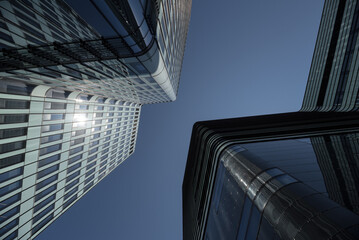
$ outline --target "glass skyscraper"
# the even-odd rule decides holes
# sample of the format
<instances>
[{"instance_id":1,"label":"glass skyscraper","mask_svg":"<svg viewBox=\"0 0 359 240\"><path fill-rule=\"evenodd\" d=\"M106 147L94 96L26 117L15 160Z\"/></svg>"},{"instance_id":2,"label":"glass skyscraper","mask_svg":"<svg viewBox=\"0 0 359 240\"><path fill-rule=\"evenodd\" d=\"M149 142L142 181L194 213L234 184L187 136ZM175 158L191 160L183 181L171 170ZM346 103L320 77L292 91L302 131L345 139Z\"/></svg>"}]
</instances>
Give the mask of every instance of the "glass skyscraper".
<instances>
[{"instance_id":1,"label":"glass skyscraper","mask_svg":"<svg viewBox=\"0 0 359 240\"><path fill-rule=\"evenodd\" d=\"M0 199L0 239L30 239L35 237L95 185L134 152L141 108L143 104L166 102L175 100L177 94L191 7L191 0L171 1L134 0L74 1L19 0L19 1L0 1Z\"/></svg>"},{"instance_id":2,"label":"glass skyscraper","mask_svg":"<svg viewBox=\"0 0 359 240\"><path fill-rule=\"evenodd\" d=\"M359 28L359 1L333 0L335 1L325 1L321 20L310 70L307 85L303 102L302 111L349 111L358 110L359 104L359 84L357 72L358 72L358 50L356 46L359 42L358 34Z\"/></svg>"},{"instance_id":3,"label":"glass skyscraper","mask_svg":"<svg viewBox=\"0 0 359 240\"><path fill-rule=\"evenodd\" d=\"M359 113L296 112L279 114L198 122L194 124L183 183L183 239L271 240L280 239L358 239L359 235L358 194L359 176L358 153L359 145L358 136L359 126L358 121ZM338 144L337 139L345 140L352 148Z\"/></svg>"},{"instance_id":4,"label":"glass skyscraper","mask_svg":"<svg viewBox=\"0 0 359 240\"><path fill-rule=\"evenodd\" d=\"M359 239L359 141L358 108L359 100L358 61L359 1L327 0L324 7L302 107L299 112L200 122L194 124L183 184L183 239L202 239L206 240L221 239L245 240L306 239Z\"/></svg>"}]
</instances>

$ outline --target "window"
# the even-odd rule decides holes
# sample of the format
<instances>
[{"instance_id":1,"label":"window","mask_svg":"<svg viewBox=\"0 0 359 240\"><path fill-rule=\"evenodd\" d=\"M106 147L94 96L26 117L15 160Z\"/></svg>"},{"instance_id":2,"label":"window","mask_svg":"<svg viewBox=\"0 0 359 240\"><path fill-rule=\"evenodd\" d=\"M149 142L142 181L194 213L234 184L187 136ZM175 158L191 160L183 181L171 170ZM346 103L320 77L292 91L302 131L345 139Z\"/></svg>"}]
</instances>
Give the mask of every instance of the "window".
<instances>
[{"instance_id":1,"label":"window","mask_svg":"<svg viewBox=\"0 0 359 240\"><path fill-rule=\"evenodd\" d=\"M42 126L42 133L46 132L55 131L62 130L64 128L64 124L54 124L50 125Z\"/></svg>"},{"instance_id":2,"label":"window","mask_svg":"<svg viewBox=\"0 0 359 240\"><path fill-rule=\"evenodd\" d=\"M78 154L80 155L77 155L69 159L68 162L69 165L81 159L83 155L82 154Z\"/></svg>"},{"instance_id":3,"label":"window","mask_svg":"<svg viewBox=\"0 0 359 240\"><path fill-rule=\"evenodd\" d=\"M77 184L79 183L79 179L77 179L73 181L67 185L66 184L65 191L67 191Z\"/></svg>"},{"instance_id":4,"label":"window","mask_svg":"<svg viewBox=\"0 0 359 240\"><path fill-rule=\"evenodd\" d=\"M33 224L40 220L40 219L46 215L55 208L54 207L55 204L51 204L51 205L42 211L34 217L33 216L32 222Z\"/></svg>"},{"instance_id":5,"label":"window","mask_svg":"<svg viewBox=\"0 0 359 240\"><path fill-rule=\"evenodd\" d=\"M17 181L4 187L0 188L0 197L1 197L5 195L22 187L22 180L18 180L20 181Z\"/></svg>"},{"instance_id":6,"label":"window","mask_svg":"<svg viewBox=\"0 0 359 240\"><path fill-rule=\"evenodd\" d=\"M69 182L76 177L80 175L80 170L72 174L66 178L66 182Z\"/></svg>"},{"instance_id":7,"label":"window","mask_svg":"<svg viewBox=\"0 0 359 240\"><path fill-rule=\"evenodd\" d=\"M5 129L0 129L0 139L2 139L14 137L23 136L27 134L27 128L25 127L21 128L17 128Z\"/></svg>"},{"instance_id":8,"label":"window","mask_svg":"<svg viewBox=\"0 0 359 240\"><path fill-rule=\"evenodd\" d=\"M43 114L43 120L45 121L60 120L64 119L64 116L66 115L62 114Z\"/></svg>"},{"instance_id":9,"label":"window","mask_svg":"<svg viewBox=\"0 0 359 240\"><path fill-rule=\"evenodd\" d=\"M28 122L28 115L26 114L1 114L0 117L0 124L4 124L21 123Z\"/></svg>"},{"instance_id":10,"label":"window","mask_svg":"<svg viewBox=\"0 0 359 240\"><path fill-rule=\"evenodd\" d=\"M81 163L76 163L78 164L73 165L67 169L67 172L68 174L72 172L80 167L81 167Z\"/></svg>"},{"instance_id":11,"label":"window","mask_svg":"<svg viewBox=\"0 0 359 240\"><path fill-rule=\"evenodd\" d=\"M50 177L36 184L36 191L44 187L57 180L58 178L57 174L55 175Z\"/></svg>"},{"instance_id":12,"label":"window","mask_svg":"<svg viewBox=\"0 0 359 240\"><path fill-rule=\"evenodd\" d=\"M7 207L13 204L21 199L21 193L17 193L19 194L16 194L2 201L0 205L0 211L1 211Z\"/></svg>"},{"instance_id":13,"label":"window","mask_svg":"<svg viewBox=\"0 0 359 240\"><path fill-rule=\"evenodd\" d=\"M1 228L0 229L0 237L4 235L6 233L11 229L18 225L18 218L16 218L16 219L12 221L6 225Z\"/></svg>"},{"instance_id":14,"label":"window","mask_svg":"<svg viewBox=\"0 0 359 240\"><path fill-rule=\"evenodd\" d=\"M76 187L64 195L64 200L65 200L75 193L77 190L78 192L78 186Z\"/></svg>"},{"instance_id":15,"label":"window","mask_svg":"<svg viewBox=\"0 0 359 240\"><path fill-rule=\"evenodd\" d=\"M56 154L56 155L51 156L44 159L38 161L38 166L39 168L51 163L52 163L60 159L60 154Z\"/></svg>"},{"instance_id":16,"label":"window","mask_svg":"<svg viewBox=\"0 0 359 240\"><path fill-rule=\"evenodd\" d=\"M94 146L99 144L99 140L97 140L92 142L91 142L89 146L90 148Z\"/></svg>"},{"instance_id":17,"label":"window","mask_svg":"<svg viewBox=\"0 0 359 240\"><path fill-rule=\"evenodd\" d=\"M39 154L40 156L53 152L57 151L61 149L62 144L54 144L56 145L52 145L48 147L42 148L39 150Z\"/></svg>"},{"instance_id":18,"label":"window","mask_svg":"<svg viewBox=\"0 0 359 240\"><path fill-rule=\"evenodd\" d=\"M47 109L66 109L66 103L52 102L45 102L44 104L44 108Z\"/></svg>"},{"instance_id":19,"label":"window","mask_svg":"<svg viewBox=\"0 0 359 240\"><path fill-rule=\"evenodd\" d=\"M66 99L70 93L70 92L62 90L54 89L49 89L46 94L46 97L49 97L59 99Z\"/></svg>"},{"instance_id":20,"label":"window","mask_svg":"<svg viewBox=\"0 0 359 240\"><path fill-rule=\"evenodd\" d=\"M23 167L19 167L21 168L17 168L0 174L0 183L4 182L10 179L14 178L23 174Z\"/></svg>"},{"instance_id":21,"label":"window","mask_svg":"<svg viewBox=\"0 0 359 240\"><path fill-rule=\"evenodd\" d=\"M61 140L63 136L63 134L54 134L56 135L52 135L44 137L41 138L41 144L47 143L59 140Z\"/></svg>"},{"instance_id":22,"label":"window","mask_svg":"<svg viewBox=\"0 0 359 240\"><path fill-rule=\"evenodd\" d=\"M80 146L72 149L70 149L69 154L70 155L72 155L79 152L83 150L83 146Z\"/></svg>"},{"instance_id":23,"label":"window","mask_svg":"<svg viewBox=\"0 0 359 240\"><path fill-rule=\"evenodd\" d=\"M0 164L0 169L5 167L13 165L24 161L24 158L25 154L18 154L20 155L16 155L8 157L1 159Z\"/></svg>"},{"instance_id":24,"label":"window","mask_svg":"<svg viewBox=\"0 0 359 240\"><path fill-rule=\"evenodd\" d=\"M82 130L77 130L73 132L72 131L72 136L79 136L83 134L85 134L86 130L87 129L80 129Z\"/></svg>"},{"instance_id":25,"label":"window","mask_svg":"<svg viewBox=\"0 0 359 240\"><path fill-rule=\"evenodd\" d=\"M0 154L3 153L9 152L21 149L26 147L26 141L20 141L16 142L8 143L4 144L0 144Z\"/></svg>"},{"instance_id":26,"label":"window","mask_svg":"<svg viewBox=\"0 0 359 240\"><path fill-rule=\"evenodd\" d=\"M37 173L37 179L39 179L58 170L59 168L59 164L55 165L40 171L40 172Z\"/></svg>"},{"instance_id":27,"label":"window","mask_svg":"<svg viewBox=\"0 0 359 240\"><path fill-rule=\"evenodd\" d=\"M1 224L16 214L19 213L20 207L21 206L17 206L8 211L2 214L1 215L0 220L0 224Z\"/></svg>"},{"instance_id":28,"label":"window","mask_svg":"<svg viewBox=\"0 0 359 240\"><path fill-rule=\"evenodd\" d=\"M34 227L32 229L32 235L34 234L45 225L53 218L53 213L52 213L40 222Z\"/></svg>"},{"instance_id":29,"label":"window","mask_svg":"<svg viewBox=\"0 0 359 240\"><path fill-rule=\"evenodd\" d=\"M30 105L30 102L28 101L17 100L11 99L0 99L0 109L29 109Z\"/></svg>"},{"instance_id":30,"label":"window","mask_svg":"<svg viewBox=\"0 0 359 240\"><path fill-rule=\"evenodd\" d=\"M56 184L54 185L49 187L41 192L37 194L36 194L35 198L35 202L36 202L41 199L45 196L56 190L57 187Z\"/></svg>"},{"instance_id":31,"label":"window","mask_svg":"<svg viewBox=\"0 0 359 240\"><path fill-rule=\"evenodd\" d=\"M52 195L41 202L34 207L33 212L35 213L42 208L52 201L55 200L56 196L56 194L54 194Z\"/></svg>"},{"instance_id":32,"label":"window","mask_svg":"<svg viewBox=\"0 0 359 240\"><path fill-rule=\"evenodd\" d=\"M36 85L29 85L22 82L13 81L7 80L4 80L0 81L0 92L4 93L20 95L25 95L29 96L31 93L35 86Z\"/></svg>"},{"instance_id":33,"label":"window","mask_svg":"<svg viewBox=\"0 0 359 240\"><path fill-rule=\"evenodd\" d=\"M79 138L71 141L70 146L76 145L84 142L85 138L83 137L81 138Z\"/></svg>"}]
</instances>

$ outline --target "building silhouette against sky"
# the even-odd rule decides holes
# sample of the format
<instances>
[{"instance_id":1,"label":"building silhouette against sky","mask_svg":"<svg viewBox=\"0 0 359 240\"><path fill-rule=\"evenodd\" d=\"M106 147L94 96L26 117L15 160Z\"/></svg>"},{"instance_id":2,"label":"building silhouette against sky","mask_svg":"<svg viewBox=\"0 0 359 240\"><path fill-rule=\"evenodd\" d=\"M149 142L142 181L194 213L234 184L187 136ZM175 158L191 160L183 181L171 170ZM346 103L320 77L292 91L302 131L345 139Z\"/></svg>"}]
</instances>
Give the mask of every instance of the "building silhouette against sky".
<instances>
[{"instance_id":1,"label":"building silhouette against sky","mask_svg":"<svg viewBox=\"0 0 359 240\"><path fill-rule=\"evenodd\" d=\"M69 1L21 0L19 1L1 1L0 6L0 205L0 239L27 239L35 237L95 185L134 152L141 108L143 104L166 102L176 100L192 1L136 1L96 1Z\"/></svg>"},{"instance_id":2,"label":"building silhouette against sky","mask_svg":"<svg viewBox=\"0 0 359 240\"><path fill-rule=\"evenodd\" d=\"M199 122L194 125L183 184L183 239L261 239L359 239L359 196L358 192L359 180L359 152L358 97L359 83L357 74L358 70L358 55L359 1L325 1L301 112Z\"/></svg>"}]
</instances>

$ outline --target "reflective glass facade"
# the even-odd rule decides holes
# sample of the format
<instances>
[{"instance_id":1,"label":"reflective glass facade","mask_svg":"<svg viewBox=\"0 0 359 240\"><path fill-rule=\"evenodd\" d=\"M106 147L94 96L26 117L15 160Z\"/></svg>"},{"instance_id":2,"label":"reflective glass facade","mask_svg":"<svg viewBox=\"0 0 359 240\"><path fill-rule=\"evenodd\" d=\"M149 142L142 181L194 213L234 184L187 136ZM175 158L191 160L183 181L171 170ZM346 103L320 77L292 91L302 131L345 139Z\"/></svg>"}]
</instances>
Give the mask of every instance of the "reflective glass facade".
<instances>
[{"instance_id":1,"label":"reflective glass facade","mask_svg":"<svg viewBox=\"0 0 359 240\"><path fill-rule=\"evenodd\" d=\"M232 239L236 240L255 239L358 239L359 235L358 195L359 177L358 152L359 146L358 137L359 127L357 120L358 113L341 113L298 112L232 119L199 122L194 125L183 184L183 239Z\"/></svg>"},{"instance_id":2,"label":"reflective glass facade","mask_svg":"<svg viewBox=\"0 0 359 240\"><path fill-rule=\"evenodd\" d=\"M352 1L342 0L335 0L331 1L325 1L313 57L302 107L301 111L350 111L357 110L359 105L359 83L357 74L358 68L358 50L357 46L359 41L358 35L359 27L359 2L356 0Z\"/></svg>"},{"instance_id":3,"label":"reflective glass facade","mask_svg":"<svg viewBox=\"0 0 359 240\"><path fill-rule=\"evenodd\" d=\"M0 53L1 71L0 76L4 79L19 79L39 85L43 84L53 87L61 87L71 91L81 90L87 94L99 95L142 104L172 101L176 99L190 15L191 5L191 0L174 1L170 0L166 1L137 0L131 1L66 1L58 0L50 2L43 0L31 1L2 1L0 5L0 45L2 49Z\"/></svg>"},{"instance_id":4,"label":"reflective glass facade","mask_svg":"<svg viewBox=\"0 0 359 240\"><path fill-rule=\"evenodd\" d=\"M44 228L58 217L95 185L134 152L140 113L140 108L139 104L75 92L59 90L43 86L38 86L22 95L17 95L6 93L0 93L0 101L4 102L1 111L4 121L0 123L2 137L0 141L0 230L0 239L28 239L37 235ZM26 89L26 85L20 82L0 82L5 89L16 87Z\"/></svg>"},{"instance_id":5,"label":"reflective glass facade","mask_svg":"<svg viewBox=\"0 0 359 240\"><path fill-rule=\"evenodd\" d=\"M0 239L31 239L35 237L95 185L134 152L141 106L145 104L173 101L176 99L191 9L191 0L172 1L132 0L111 0L107 1L93 0L76 1L72 0L30 0L8 1L0 1Z\"/></svg>"}]
</instances>

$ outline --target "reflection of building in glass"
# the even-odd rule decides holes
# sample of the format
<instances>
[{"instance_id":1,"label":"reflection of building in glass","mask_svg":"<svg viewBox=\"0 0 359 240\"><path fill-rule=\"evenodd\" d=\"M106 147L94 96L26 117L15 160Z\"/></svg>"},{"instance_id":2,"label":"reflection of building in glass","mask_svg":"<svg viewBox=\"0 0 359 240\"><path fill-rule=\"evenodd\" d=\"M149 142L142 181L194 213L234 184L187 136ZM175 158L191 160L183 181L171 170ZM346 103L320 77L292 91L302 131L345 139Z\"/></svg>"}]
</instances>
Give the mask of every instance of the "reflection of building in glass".
<instances>
[{"instance_id":1,"label":"reflection of building in glass","mask_svg":"<svg viewBox=\"0 0 359 240\"><path fill-rule=\"evenodd\" d=\"M322 171L329 197L349 209L359 214L359 174L358 170L359 166L359 137L358 133L352 133L350 134L346 134L311 138L312 145L317 157L318 163Z\"/></svg>"},{"instance_id":2,"label":"reflection of building in glass","mask_svg":"<svg viewBox=\"0 0 359 240\"><path fill-rule=\"evenodd\" d=\"M70 1L20 0L19 1L0 1L0 187L0 239L27 239L35 237L105 176L134 152L141 105L145 104L172 101L176 99L192 1L112 0Z\"/></svg>"},{"instance_id":3,"label":"reflection of building in glass","mask_svg":"<svg viewBox=\"0 0 359 240\"><path fill-rule=\"evenodd\" d=\"M359 1L347 1L335 0L333 1L325 1L311 66L302 108L303 111L349 111L358 109L359 99L358 91L359 89L359 83L357 74L358 70L358 50L357 46L359 42L358 34L359 28Z\"/></svg>"},{"instance_id":4,"label":"reflection of building in glass","mask_svg":"<svg viewBox=\"0 0 359 240\"><path fill-rule=\"evenodd\" d=\"M359 132L358 113L346 113L340 114L311 112L290 113L199 122L194 125L183 184L183 239L359 239L359 216L333 200L326 181L327 171L320 166L320 160L316 153L315 138L340 138L345 134L350 137ZM351 172L356 176L359 172L358 165L351 166ZM351 154L345 149L336 148L336 154ZM353 185L358 186L359 182L357 178L351 178ZM338 171L347 171L347 166L339 166ZM353 196L350 201L359 200ZM356 153L352 152L352 157L356 157ZM356 206L359 202L351 204Z\"/></svg>"}]
</instances>

